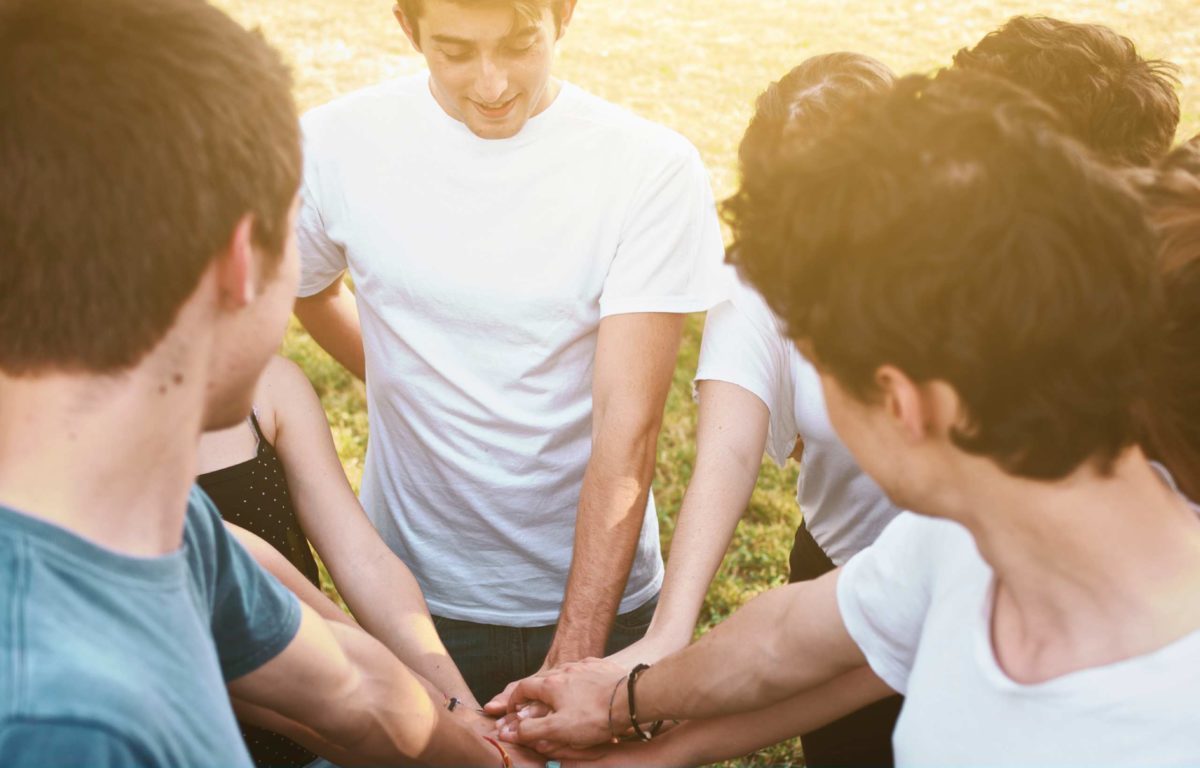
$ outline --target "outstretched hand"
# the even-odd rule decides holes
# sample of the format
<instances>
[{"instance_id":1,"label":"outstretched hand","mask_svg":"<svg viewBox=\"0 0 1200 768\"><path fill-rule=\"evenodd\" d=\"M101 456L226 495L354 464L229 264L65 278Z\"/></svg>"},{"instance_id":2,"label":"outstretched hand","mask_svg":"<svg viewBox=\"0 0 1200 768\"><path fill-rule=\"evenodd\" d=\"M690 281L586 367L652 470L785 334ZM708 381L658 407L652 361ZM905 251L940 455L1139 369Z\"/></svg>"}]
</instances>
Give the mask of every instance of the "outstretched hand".
<instances>
[{"instance_id":1,"label":"outstretched hand","mask_svg":"<svg viewBox=\"0 0 1200 768\"><path fill-rule=\"evenodd\" d=\"M613 741L616 732L624 731L626 723L619 717L616 722L610 716L610 704L614 699L614 692L626 676L626 671L621 665L602 659L588 659L581 662L573 662L518 682L507 701L510 715L501 722L500 737L505 741L528 745L543 743L556 746L561 750L576 751ZM614 711L625 712L626 707L614 707Z\"/></svg>"}]
</instances>

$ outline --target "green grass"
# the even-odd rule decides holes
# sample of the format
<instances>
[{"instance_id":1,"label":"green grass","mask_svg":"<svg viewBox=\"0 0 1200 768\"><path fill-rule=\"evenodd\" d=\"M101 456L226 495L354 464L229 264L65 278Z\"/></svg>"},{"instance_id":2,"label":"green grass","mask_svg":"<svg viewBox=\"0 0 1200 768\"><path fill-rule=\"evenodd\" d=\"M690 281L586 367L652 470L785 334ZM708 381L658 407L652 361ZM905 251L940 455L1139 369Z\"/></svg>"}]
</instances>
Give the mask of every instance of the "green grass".
<instances>
[{"instance_id":1,"label":"green grass","mask_svg":"<svg viewBox=\"0 0 1200 768\"><path fill-rule=\"evenodd\" d=\"M730 193L735 183L735 148L761 88L810 54L851 49L876 56L898 72L928 71L946 64L953 53L1017 13L1045 13L1070 20L1103 22L1134 38L1145 55L1170 59L1181 65L1182 137L1200 132L1200 4L1193 0L1059 0L1042 2L977 0L582 0L560 51L557 73L590 91L680 131L698 146L708 165L718 197ZM243 22L261 27L295 67L297 101L306 109L362 86L422 67L392 17L388 0L216 0ZM712 587L701 618L701 631L722 619L755 594L786 579L786 557L799 513L793 498L795 471L764 464L756 492ZM703 321L689 320L659 442L655 486L665 551L694 460L695 411L689 394ZM348 476L357 487L367 440L364 389L321 352L298 326L291 327L283 351L301 364L322 396ZM800 764L799 747L792 741L745 759L741 765Z\"/></svg>"}]
</instances>

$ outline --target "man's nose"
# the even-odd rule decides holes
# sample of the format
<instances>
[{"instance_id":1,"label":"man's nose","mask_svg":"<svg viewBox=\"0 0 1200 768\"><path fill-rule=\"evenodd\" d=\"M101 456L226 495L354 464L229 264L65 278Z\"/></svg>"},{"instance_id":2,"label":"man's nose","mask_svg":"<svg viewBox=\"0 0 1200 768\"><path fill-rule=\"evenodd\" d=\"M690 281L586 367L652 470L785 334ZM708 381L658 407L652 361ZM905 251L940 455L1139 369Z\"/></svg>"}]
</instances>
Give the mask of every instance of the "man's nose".
<instances>
[{"instance_id":1,"label":"man's nose","mask_svg":"<svg viewBox=\"0 0 1200 768\"><path fill-rule=\"evenodd\" d=\"M479 100L489 105L493 105L501 101L507 89L507 72L505 68L499 65L489 57L485 56L480 58L480 65L475 87Z\"/></svg>"}]
</instances>

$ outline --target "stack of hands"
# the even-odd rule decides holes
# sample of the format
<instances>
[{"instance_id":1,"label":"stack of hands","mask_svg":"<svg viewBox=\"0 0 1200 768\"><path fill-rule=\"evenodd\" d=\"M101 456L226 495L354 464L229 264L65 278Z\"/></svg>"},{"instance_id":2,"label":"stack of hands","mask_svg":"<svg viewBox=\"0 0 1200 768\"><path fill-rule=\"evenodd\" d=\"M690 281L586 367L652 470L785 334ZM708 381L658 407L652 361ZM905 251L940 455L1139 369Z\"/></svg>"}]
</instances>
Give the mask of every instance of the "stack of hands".
<instances>
[{"instance_id":1,"label":"stack of hands","mask_svg":"<svg viewBox=\"0 0 1200 768\"><path fill-rule=\"evenodd\" d=\"M529 750L567 767L577 763L595 767L607 765L671 765L665 749L670 739L640 740L636 734L630 714L628 682L631 665L625 665L622 654L608 659L593 658L566 663L513 683L484 707L484 714L499 719L487 722L494 728L498 738L522 752ZM669 721L656 731L660 736L675 723Z\"/></svg>"}]
</instances>

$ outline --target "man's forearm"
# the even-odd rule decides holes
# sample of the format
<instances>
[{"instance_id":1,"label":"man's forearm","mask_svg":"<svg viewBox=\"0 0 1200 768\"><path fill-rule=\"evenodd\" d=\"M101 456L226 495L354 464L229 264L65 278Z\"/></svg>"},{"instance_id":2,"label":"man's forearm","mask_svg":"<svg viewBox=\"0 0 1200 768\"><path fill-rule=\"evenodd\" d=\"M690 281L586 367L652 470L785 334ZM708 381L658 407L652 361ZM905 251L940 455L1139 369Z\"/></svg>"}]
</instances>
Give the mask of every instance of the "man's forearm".
<instances>
[{"instance_id":1,"label":"man's forearm","mask_svg":"<svg viewBox=\"0 0 1200 768\"><path fill-rule=\"evenodd\" d=\"M294 311L303 326L317 344L360 380L365 380L365 358L361 329L355 300L340 278L318 294L296 300Z\"/></svg>"},{"instance_id":2,"label":"man's forearm","mask_svg":"<svg viewBox=\"0 0 1200 768\"><path fill-rule=\"evenodd\" d=\"M661 747L669 765L704 765L734 759L789 738L808 733L835 720L894 693L868 667L863 666L771 706L748 712L705 720L690 721L664 735Z\"/></svg>"},{"instance_id":3,"label":"man's forearm","mask_svg":"<svg viewBox=\"0 0 1200 768\"><path fill-rule=\"evenodd\" d=\"M557 633L545 663L546 667L591 656L602 656L629 575L642 526L653 474L658 426L656 422L637 430L637 437L622 437L622 431L600 429L585 473L578 510L572 562Z\"/></svg>"},{"instance_id":4,"label":"man's forearm","mask_svg":"<svg viewBox=\"0 0 1200 768\"><path fill-rule=\"evenodd\" d=\"M690 647L661 661L646 671L638 681L635 692L640 722L671 718L683 720L711 718L759 709L779 702L861 666L865 661L842 625L836 604L836 571L815 581L778 588L757 597ZM618 700L613 712L618 723L628 722L628 704ZM745 653L746 647L754 647L754 653Z\"/></svg>"},{"instance_id":5,"label":"man's forearm","mask_svg":"<svg viewBox=\"0 0 1200 768\"><path fill-rule=\"evenodd\" d=\"M371 764L499 765L498 753L425 689L423 682L394 657L380 642L356 626L327 623L306 606L301 606L302 620L295 638L282 652L253 672L229 682L230 697L261 723L268 712L278 716L274 724L302 742L332 753L338 761Z\"/></svg>"}]
</instances>

